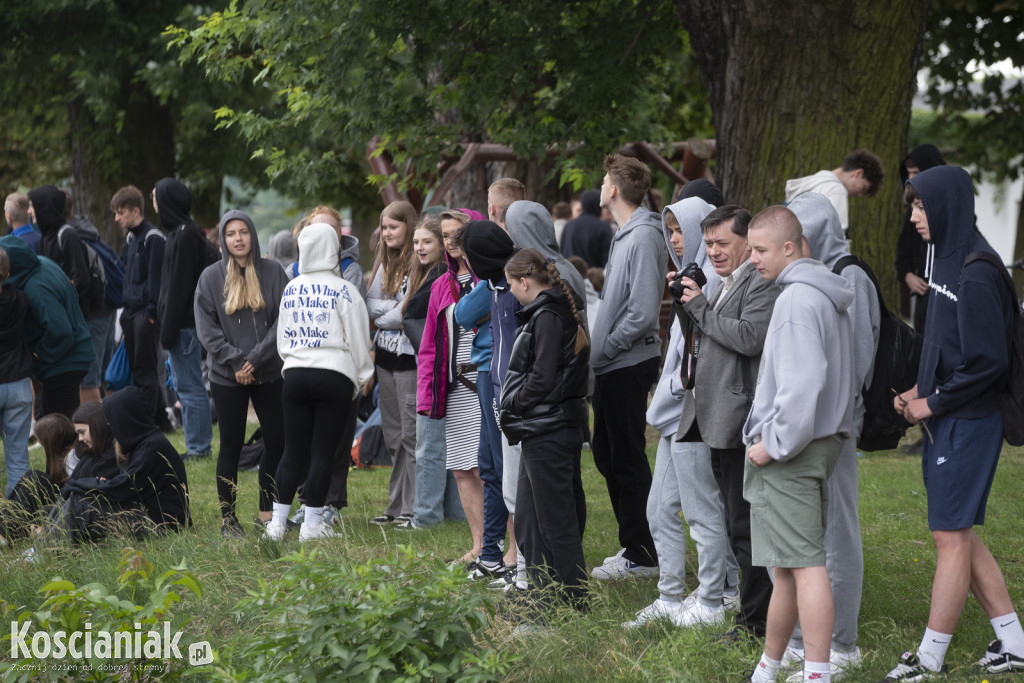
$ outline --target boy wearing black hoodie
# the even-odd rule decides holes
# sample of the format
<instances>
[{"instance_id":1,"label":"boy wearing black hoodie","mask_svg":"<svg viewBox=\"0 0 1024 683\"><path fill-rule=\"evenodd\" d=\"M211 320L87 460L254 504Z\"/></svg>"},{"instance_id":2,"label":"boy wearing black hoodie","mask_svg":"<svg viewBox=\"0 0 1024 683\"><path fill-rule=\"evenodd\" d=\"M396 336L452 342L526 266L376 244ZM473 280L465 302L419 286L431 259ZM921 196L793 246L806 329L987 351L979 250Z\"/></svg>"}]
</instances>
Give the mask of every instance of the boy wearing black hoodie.
<instances>
[{"instance_id":1,"label":"boy wearing black hoodie","mask_svg":"<svg viewBox=\"0 0 1024 683\"><path fill-rule=\"evenodd\" d=\"M1001 569L972 526L983 524L987 499L1002 446L1002 420L996 397L1008 376L1014 306L1019 305L1002 281L1004 275L983 259L964 265L968 255L977 252L995 253L973 225L974 195L969 173L959 167L937 166L909 179L904 197L912 208L911 221L928 245L925 273L931 288L917 386L894 398L894 408L912 423L927 421L933 440L924 442L922 467L928 503L928 521L938 553L928 625L917 653L905 652L885 681L919 681L945 669L942 663L970 589L986 612L996 636L976 666L988 674L1024 670L1024 631L1011 601Z\"/></svg>"}]
</instances>

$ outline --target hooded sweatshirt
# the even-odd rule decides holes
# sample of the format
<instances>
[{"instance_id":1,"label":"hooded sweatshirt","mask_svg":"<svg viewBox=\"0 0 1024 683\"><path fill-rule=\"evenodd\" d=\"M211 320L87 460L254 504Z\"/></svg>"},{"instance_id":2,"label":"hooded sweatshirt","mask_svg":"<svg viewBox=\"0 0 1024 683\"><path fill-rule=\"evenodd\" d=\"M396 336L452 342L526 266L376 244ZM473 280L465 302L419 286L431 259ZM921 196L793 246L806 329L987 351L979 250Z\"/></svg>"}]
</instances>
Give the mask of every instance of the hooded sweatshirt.
<instances>
[{"instance_id":1,"label":"hooded sweatshirt","mask_svg":"<svg viewBox=\"0 0 1024 683\"><path fill-rule=\"evenodd\" d=\"M584 259L590 267L604 268L607 262L613 231L608 223L600 219L601 212L600 203L600 190L590 190L583 193L581 200L582 213L578 217L567 222L562 232L561 254L567 258L575 255Z\"/></svg>"},{"instance_id":2,"label":"hooded sweatshirt","mask_svg":"<svg viewBox=\"0 0 1024 683\"><path fill-rule=\"evenodd\" d=\"M926 273L931 288L918 379L918 396L925 397L933 414L969 418L985 417L998 409L996 394L1008 374L1010 341L1012 337L1012 301L1003 282L1003 276L990 264L978 261L963 267L967 255L976 251L995 252L973 226L974 194L969 174L960 167L937 166L909 180L919 195L927 218L930 235Z\"/></svg>"},{"instance_id":3,"label":"hooded sweatshirt","mask_svg":"<svg viewBox=\"0 0 1024 683\"><path fill-rule=\"evenodd\" d=\"M274 234L269 241L267 258L280 264L285 269L298 260L298 251L296 242L290 229L284 229Z\"/></svg>"},{"instance_id":4,"label":"hooded sweatshirt","mask_svg":"<svg viewBox=\"0 0 1024 683\"><path fill-rule=\"evenodd\" d=\"M895 267L898 281L902 283L909 272L924 278L925 259L927 246L914 225L910 221L911 209L907 207L905 218L897 243ZM901 187L905 186L909 175L906 168L908 163L917 167L921 172L946 163L939 149L932 144L922 144L912 150L902 161L900 165Z\"/></svg>"},{"instance_id":5,"label":"hooded sweatshirt","mask_svg":"<svg viewBox=\"0 0 1024 683\"><path fill-rule=\"evenodd\" d=\"M94 359L94 352L90 333L79 305L77 294L64 272L50 259L36 255L26 243L15 235L0 237L0 246L6 250L11 262L11 274L6 284L14 286L25 293L29 304L29 313L25 323L25 338L35 355L33 375L42 380L60 374L88 370Z\"/></svg>"},{"instance_id":6,"label":"hooded sweatshirt","mask_svg":"<svg viewBox=\"0 0 1024 683\"><path fill-rule=\"evenodd\" d=\"M91 279L85 250L80 238L74 229L69 229L60 234L60 229L66 224L64 218L65 214L66 200L64 193L55 186L47 185L32 190L28 193L41 234L39 254L52 260L59 265L68 277L76 290L80 307L85 316L90 312L89 297Z\"/></svg>"},{"instance_id":7,"label":"hooded sweatshirt","mask_svg":"<svg viewBox=\"0 0 1024 683\"><path fill-rule=\"evenodd\" d=\"M33 364L32 353L25 339L25 324L29 309L26 294L9 284L3 284L0 288L0 385L23 380L31 375Z\"/></svg>"},{"instance_id":8,"label":"hooded sweatshirt","mask_svg":"<svg viewBox=\"0 0 1024 683\"><path fill-rule=\"evenodd\" d=\"M158 311L159 294L162 280L163 258L165 249L166 239L162 231L144 218L136 227L130 229L126 236L126 241L121 257L125 267L123 291L123 303L124 313L130 317L142 314L153 320L159 320Z\"/></svg>"},{"instance_id":9,"label":"hooded sweatshirt","mask_svg":"<svg viewBox=\"0 0 1024 683\"><path fill-rule=\"evenodd\" d=\"M353 381L353 399L360 389L373 375L373 364L370 358L369 320L363 299L352 285L336 274L339 237L332 226L315 222L303 229L299 236L300 275L288 283L282 296L277 335L277 349L284 361L283 372L293 367L325 369L340 373Z\"/></svg>"},{"instance_id":10,"label":"hooded sweatshirt","mask_svg":"<svg viewBox=\"0 0 1024 683\"><path fill-rule=\"evenodd\" d=\"M586 293L583 279L578 270L562 256L558 249L550 214L541 204L531 201L521 200L510 204L506 216L506 225L515 247L519 249L533 248L537 250L547 259L554 264L560 276L581 301L585 301Z\"/></svg>"},{"instance_id":11,"label":"hooded sweatshirt","mask_svg":"<svg viewBox=\"0 0 1024 683\"><path fill-rule=\"evenodd\" d=\"M601 312L593 326L591 364L596 375L626 367L631 367L660 355L659 319L668 258L664 233L659 215L639 206L614 236L605 270L605 283L601 295Z\"/></svg>"},{"instance_id":12,"label":"hooded sweatshirt","mask_svg":"<svg viewBox=\"0 0 1024 683\"><path fill-rule=\"evenodd\" d=\"M858 389L870 387L878 343L881 313L875 287L867 273L861 268L852 265L844 268L841 274L852 286L854 299L849 309L854 335L854 351L855 385ZM797 197L789 206L802 225L803 233L809 244L811 257L822 262L832 271L839 259L849 254L846 241L843 235L838 216L828 199L819 193L811 192ZM855 420L858 432L864 413L863 399L860 389L856 393Z\"/></svg>"},{"instance_id":13,"label":"hooded sweatshirt","mask_svg":"<svg viewBox=\"0 0 1024 683\"><path fill-rule=\"evenodd\" d=\"M672 323L662 374L646 414L647 421L665 437L673 434L679 421L682 403L686 394L680 371L683 359L686 355L685 339L678 315ZM664 216L671 211L681 228L684 251L682 256L677 255L670 242L671 234L667 227L663 227L664 236L669 255L677 270L694 261L701 269L708 281L702 291L713 292L720 280L707 254L700 223L716 207L697 197L690 197L667 207L662 212L664 225ZM699 350L700 329L694 328L695 344ZM688 315L687 321L692 322Z\"/></svg>"},{"instance_id":14,"label":"hooded sweatshirt","mask_svg":"<svg viewBox=\"0 0 1024 683\"><path fill-rule=\"evenodd\" d=\"M122 451L131 455L122 473L104 481L93 478L70 479L61 491L65 499L72 493L99 497L118 508L130 508L141 505L151 520L163 528L185 528L191 525L187 476L184 465L178 453L153 423L147 411L144 393L138 387L130 386L107 396L102 402L104 414Z\"/></svg>"},{"instance_id":15,"label":"hooded sweatshirt","mask_svg":"<svg viewBox=\"0 0 1024 683\"><path fill-rule=\"evenodd\" d=\"M744 442L749 445L760 441L771 458L780 461L788 460L803 451L813 440L835 435L845 438L851 435L856 387L853 358L853 333L849 310L855 296L848 282L817 261L803 257L787 265L775 281L783 290L776 301L761 360L753 404L743 428Z\"/></svg>"},{"instance_id":16,"label":"hooded sweatshirt","mask_svg":"<svg viewBox=\"0 0 1024 683\"><path fill-rule=\"evenodd\" d=\"M677 203L689 197L697 197L716 208L719 208L725 204L725 199L720 189L711 182L705 179L701 178L692 181L686 184L680 191L677 197Z\"/></svg>"},{"instance_id":17,"label":"hooded sweatshirt","mask_svg":"<svg viewBox=\"0 0 1024 683\"><path fill-rule=\"evenodd\" d=\"M254 377L256 385L281 379L282 360L277 351L277 330L280 301L289 279L278 263L261 257L258 236L251 218L242 211L232 210L223 216L218 227L222 254L221 261L206 268L199 277L193 309L197 333L207 353L211 382L228 386L237 386L236 374L248 360L255 368ZM265 306L259 311L243 308L229 315L225 310L224 288L230 256L224 237L225 227L231 220L242 220L248 225L250 234L252 263L255 268Z\"/></svg>"},{"instance_id":18,"label":"hooded sweatshirt","mask_svg":"<svg viewBox=\"0 0 1024 683\"><path fill-rule=\"evenodd\" d=\"M192 203L191 193L184 184L174 178L163 178L156 183L155 192L161 224L166 232L166 238L158 303L158 314L160 318L160 340L163 347L168 349L177 345L180 330L196 327L193 304L199 278L212 254L212 247L202 231L189 215Z\"/></svg>"},{"instance_id":19,"label":"hooded sweatshirt","mask_svg":"<svg viewBox=\"0 0 1024 683\"><path fill-rule=\"evenodd\" d=\"M831 202L839 217L841 226L845 235L849 230L849 198L848 191L836 174L829 170L822 170L810 176L787 180L785 187L785 200L787 205L800 195L809 192L816 192L822 194Z\"/></svg>"}]
</instances>

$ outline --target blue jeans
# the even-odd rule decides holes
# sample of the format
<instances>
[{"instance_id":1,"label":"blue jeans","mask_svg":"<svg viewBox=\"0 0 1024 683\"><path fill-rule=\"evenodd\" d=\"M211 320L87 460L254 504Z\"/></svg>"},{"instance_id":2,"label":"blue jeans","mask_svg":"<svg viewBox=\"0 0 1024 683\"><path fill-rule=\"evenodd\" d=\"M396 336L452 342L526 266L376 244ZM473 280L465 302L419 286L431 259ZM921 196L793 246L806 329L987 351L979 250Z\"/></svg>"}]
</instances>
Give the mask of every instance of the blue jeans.
<instances>
[{"instance_id":1,"label":"blue jeans","mask_svg":"<svg viewBox=\"0 0 1024 683\"><path fill-rule=\"evenodd\" d=\"M182 406L182 419L184 428L186 448L189 455L205 456L211 454L212 424L210 405L202 374L202 351L195 328L184 328L179 331L178 341L168 352L176 390Z\"/></svg>"},{"instance_id":2,"label":"blue jeans","mask_svg":"<svg viewBox=\"0 0 1024 683\"><path fill-rule=\"evenodd\" d=\"M502 560L502 553L499 544L505 536L509 513L504 500L502 490L503 468L502 444L497 420L494 410L494 389L489 372L479 372L477 376L477 386L481 409L481 422L478 452L478 461L479 473L484 485L484 529L481 559L491 563Z\"/></svg>"},{"instance_id":3,"label":"blue jeans","mask_svg":"<svg viewBox=\"0 0 1024 683\"><path fill-rule=\"evenodd\" d=\"M421 526L428 526L440 523L445 518L463 522L465 518L453 473L446 468L445 420L433 420L423 415L417 415L416 442L416 487L414 503L414 524Z\"/></svg>"},{"instance_id":4,"label":"blue jeans","mask_svg":"<svg viewBox=\"0 0 1024 683\"><path fill-rule=\"evenodd\" d=\"M28 441L30 436L33 404L31 382L29 377L12 382L0 384L0 436L3 442L4 456L7 478L6 493L7 497L29 469Z\"/></svg>"}]
</instances>

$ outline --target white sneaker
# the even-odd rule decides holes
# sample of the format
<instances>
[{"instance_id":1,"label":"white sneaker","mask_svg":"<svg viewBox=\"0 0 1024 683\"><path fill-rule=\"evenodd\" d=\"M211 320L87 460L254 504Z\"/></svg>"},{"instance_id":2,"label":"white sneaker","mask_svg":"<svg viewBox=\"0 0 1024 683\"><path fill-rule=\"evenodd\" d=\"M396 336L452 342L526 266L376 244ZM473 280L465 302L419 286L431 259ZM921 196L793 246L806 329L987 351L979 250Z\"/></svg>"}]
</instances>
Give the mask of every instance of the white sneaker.
<instances>
[{"instance_id":1,"label":"white sneaker","mask_svg":"<svg viewBox=\"0 0 1024 683\"><path fill-rule=\"evenodd\" d=\"M660 569L656 566L650 567L637 564L628 560L622 556L607 558L605 564L593 569L590 575L599 580L614 580L632 578L658 578Z\"/></svg>"},{"instance_id":2,"label":"white sneaker","mask_svg":"<svg viewBox=\"0 0 1024 683\"><path fill-rule=\"evenodd\" d=\"M795 670L802 675L803 666L805 655L804 650L794 648L788 644L781 659L779 671L790 671Z\"/></svg>"},{"instance_id":3,"label":"white sneaker","mask_svg":"<svg viewBox=\"0 0 1024 683\"><path fill-rule=\"evenodd\" d=\"M617 553L611 556L605 558L601 566L607 565L613 562L622 557L626 550L625 548L621 548Z\"/></svg>"},{"instance_id":4,"label":"white sneaker","mask_svg":"<svg viewBox=\"0 0 1024 683\"><path fill-rule=\"evenodd\" d=\"M672 623L680 627L689 627L724 624L726 617L724 606L713 609L707 607L696 598L692 602L686 603L680 612L672 616Z\"/></svg>"},{"instance_id":5,"label":"white sneaker","mask_svg":"<svg viewBox=\"0 0 1024 683\"><path fill-rule=\"evenodd\" d=\"M315 540L334 538L339 538L342 536L336 532L328 524L323 524L313 527L303 522L300 528L299 535L299 542L305 542Z\"/></svg>"},{"instance_id":6,"label":"white sneaker","mask_svg":"<svg viewBox=\"0 0 1024 683\"><path fill-rule=\"evenodd\" d=\"M272 520L266 523L262 539L278 542L283 540L287 528L286 524L272 519Z\"/></svg>"},{"instance_id":7,"label":"white sneaker","mask_svg":"<svg viewBox=\"0 0 1024 683\"><path fill-rule=\"evenodd\" d=\"M726 612L738 612L741 608L741 600L738 592L731 594L723 594L723 604Z\"/></svg>"},{"instance_id":8,"label":"white sneaker","mask_svg":"<svg viewBox=\"0 0 1024 683\"><path fill-rule=\"evenodd\" d=\"M623 628L628 629L646 625L656 621L662 620L675 621L676 616L681 613L684 609L683 603L667 601L659 598L652 603L637 612L634 620L622 624Z\"/></svg>"},{"instance_id":9,"label":"white sneaker","mask_svg":"<svg viewBox=\"0 0 1024 683\"><path fill-rule=\"evenodd\" d=\"M831 680L837 681L842 679L851 672L862 665L862 654L859 647L855 647L851 652L841 652L833 650L830 653L830 670ZM793 657L789 665L799 667L785 679L787 683L803 683L804 679L803 671L804 659L804 653L787 646L783 659L783 666L785 666L791 652Z\"/></svg>"}]
</instances>

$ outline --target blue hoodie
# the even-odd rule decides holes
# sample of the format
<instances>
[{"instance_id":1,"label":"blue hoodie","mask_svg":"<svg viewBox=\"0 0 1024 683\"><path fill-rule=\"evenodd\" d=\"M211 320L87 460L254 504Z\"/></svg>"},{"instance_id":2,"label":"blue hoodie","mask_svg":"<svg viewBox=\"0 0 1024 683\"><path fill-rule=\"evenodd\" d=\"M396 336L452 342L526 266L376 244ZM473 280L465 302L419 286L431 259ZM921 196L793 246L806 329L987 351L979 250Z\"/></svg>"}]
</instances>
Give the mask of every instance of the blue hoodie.
<instances>
[{"instance_id":1,"label":"blue hoodie","mask_svg":"<svg viewBox=\"0 0 1024 683\"><path fill-rule=\"evenodd\" d=\"M918 395L926 398L932 414L974 419L987 416L998 409L996 391L1008 373L1013 305L999 272L989 264L979 261L963 267L967 255L976 251L995 253L981 234L974 229L974 193L969 174L962 167L938 166L921 173L908 181L916 190L926 214L930 234L925 273L930 287L927 317L918 377Z\"/></svg>"}]
</instances>

